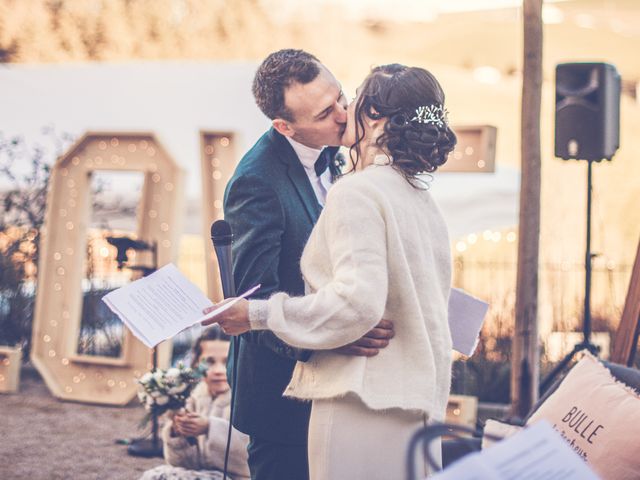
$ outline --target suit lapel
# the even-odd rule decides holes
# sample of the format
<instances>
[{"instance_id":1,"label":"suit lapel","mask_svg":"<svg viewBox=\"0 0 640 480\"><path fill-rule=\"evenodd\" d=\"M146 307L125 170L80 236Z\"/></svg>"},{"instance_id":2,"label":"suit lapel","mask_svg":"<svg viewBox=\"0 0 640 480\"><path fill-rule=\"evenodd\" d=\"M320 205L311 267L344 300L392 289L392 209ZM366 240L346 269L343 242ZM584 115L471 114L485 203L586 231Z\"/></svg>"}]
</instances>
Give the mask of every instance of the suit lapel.
<instances>
[{"instance_id":1,"label":"suit lapel","mask_svg":"<svg viewBox=\"0 0 640 480\"><path fill-rule=\"evenodd\" d=\"M305 171L294 150L286 139L272 128L270 132L270 136L279 154L281 161L287 165L287 169L288 175L312 224L315 224L321 212L321 207L318 201Z\"/></svg>"}]
</instances>

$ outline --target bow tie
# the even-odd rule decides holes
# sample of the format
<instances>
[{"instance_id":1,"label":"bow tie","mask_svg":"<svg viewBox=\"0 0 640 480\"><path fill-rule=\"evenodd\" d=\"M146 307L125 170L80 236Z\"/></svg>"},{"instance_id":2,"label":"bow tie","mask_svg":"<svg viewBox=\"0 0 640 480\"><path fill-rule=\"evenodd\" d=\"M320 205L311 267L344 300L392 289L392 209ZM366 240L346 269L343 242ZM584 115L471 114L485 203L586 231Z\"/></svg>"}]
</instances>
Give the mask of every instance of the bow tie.
<instances>
[{"instance_id":1,"label":"bow tie","mask_svg":"<svg viewBox=\"0 0 640 480\"><path fill-rule=\"evenodd\" d=\"M325 172L328 167L331 160L331 150L328 148L324 148L321 152L318 158L314 164L314 169L317 177L319 177Z\"/></svg>"}]
</instances>

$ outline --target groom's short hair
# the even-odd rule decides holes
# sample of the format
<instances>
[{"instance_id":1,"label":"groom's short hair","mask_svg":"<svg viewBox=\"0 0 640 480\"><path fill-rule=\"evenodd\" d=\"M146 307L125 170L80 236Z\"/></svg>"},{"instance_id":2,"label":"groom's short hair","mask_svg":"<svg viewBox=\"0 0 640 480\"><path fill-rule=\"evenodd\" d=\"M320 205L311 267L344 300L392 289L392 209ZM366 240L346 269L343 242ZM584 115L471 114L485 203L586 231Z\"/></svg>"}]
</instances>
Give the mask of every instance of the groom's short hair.
<instances>
[{"instance_id":1,"label":"groom's short hair","mask_svg":"<svg viewBox=\"0 0 640 480\"><path fill-rule=\"evenodd\" d=\"M286 108L284 99L285 91L291 84L296 83L306 84L314 80L320 74L320 62L316 57L302 50L290 49L284 49L275 52L266 57L259 67L253 81L252 91L258 106L263 113L270 119L281 118L288 121L294 121L294 113Z\"/></svg>"}]
</instances>

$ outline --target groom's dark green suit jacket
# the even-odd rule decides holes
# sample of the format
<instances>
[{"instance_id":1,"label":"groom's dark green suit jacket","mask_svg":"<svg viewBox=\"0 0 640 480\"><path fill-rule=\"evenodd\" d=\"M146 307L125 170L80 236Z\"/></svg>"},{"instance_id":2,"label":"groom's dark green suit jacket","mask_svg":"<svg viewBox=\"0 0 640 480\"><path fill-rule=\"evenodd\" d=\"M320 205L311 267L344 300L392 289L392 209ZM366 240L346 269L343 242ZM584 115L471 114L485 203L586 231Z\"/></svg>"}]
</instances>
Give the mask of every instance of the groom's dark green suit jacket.
<instances>
[{"instance_id":1,"label":"groom's dark green suit jacket","mask_svg":"<svg viewBox=\"0 0 640 480\"><path fill-rule=\"evenodd\" d=\"M300 270L300 258L307 239L320 214L321 209L305 171L293 149L285 137L271 129L261 137L240 161L225 190L224 209L225 219L230 223L234 236L233 248L233 266L237 292L241 293L259 282L263 286L253 298L267 298L279 290L299 297L304 294L304 284ZM235 395L234 425L238 430L262 439L287 444L306 444L311 403L283 398L282 394L290 379L297 360L308 360L310 352L293 348L280 340L271 331L253 331L243 335L233 344L229 356L228 370L230 383L233 349L238 348L238 374L234 385ZM330 165L332 174L336 175L338 167L333 160ZM333 148L331 152L332 158L338 148Z\"/></svg>"}]
</instances>

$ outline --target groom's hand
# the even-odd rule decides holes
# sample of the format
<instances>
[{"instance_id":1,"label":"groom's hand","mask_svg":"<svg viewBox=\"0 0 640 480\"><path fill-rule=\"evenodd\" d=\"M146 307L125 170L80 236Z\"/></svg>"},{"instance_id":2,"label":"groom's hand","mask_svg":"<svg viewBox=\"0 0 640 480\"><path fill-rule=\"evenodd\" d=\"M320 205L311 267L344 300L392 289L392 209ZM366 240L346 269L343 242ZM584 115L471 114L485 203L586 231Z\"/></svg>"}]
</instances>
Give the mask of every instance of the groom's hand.
<instances>
[{"instance_id":1,"label":"groom's hand","mask_svg":"<svg viewBox=\"0 0 640 480\"><path fill-rule=\"evenodd\" d=\"M342 347L333 350L337 353L355 356L374 356L378 354L380 349L384 348L389 344L389 340L394 336L394 331L393 322L386 320L382 320L379 324L358 340Z\"/></svg>"}]
</instances>

